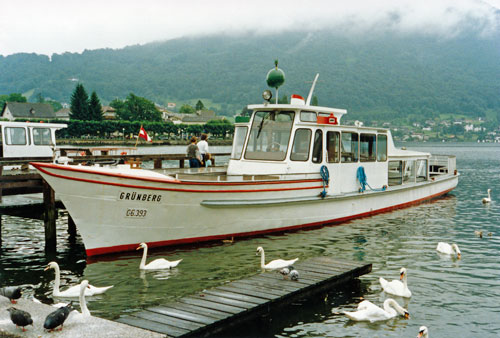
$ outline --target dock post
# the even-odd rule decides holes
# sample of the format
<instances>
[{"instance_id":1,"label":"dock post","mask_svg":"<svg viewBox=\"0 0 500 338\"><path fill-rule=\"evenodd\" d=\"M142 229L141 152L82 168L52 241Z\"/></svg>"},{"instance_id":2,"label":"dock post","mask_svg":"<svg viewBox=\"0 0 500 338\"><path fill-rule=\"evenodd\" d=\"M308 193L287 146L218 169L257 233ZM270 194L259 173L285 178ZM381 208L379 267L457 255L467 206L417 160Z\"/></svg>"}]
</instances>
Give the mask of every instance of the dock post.
<instances>
[{"instance_id":1,"label":"dock post","mask_svg":"<svg viewBox=\"0 0 500 338\"><path fill-rule=\"evenodd\" d=\"M2 243L2 216L0 213L0 246Z\"/></svg>"},{"instance_id":2,"label":"dock post","mask_svg":"<svg viewBox=\"0 0 500 338\"><path fill-rule=\"evenodd\" d=\"M45 251L51 252L55 252L57 247L56 242L56 217L55 196L55 192L44 179L43 181L43 189L44 211L45 240Z\"/></svg>"},{"instance_id":3,"label":"dock post","mask_svg":"<svg viewBox=\"0 0 500 338\"><path fill-rule=\"evenodd\" d=\"M68 214L68 229L67 231L71 238L72 237L76 237L77 232L76 231L76 226L73 219L72 219L71 215Z\"/></svg>"},{"instance_id":4,"label":"dock post","mask_svg":"<svg viewBox=\"0 0 500 338\"><path fill-rule=\"evenodd\" d=\"M154 169L161 169L162 167L162 159L155 159L154 162Z\"/></svg>"},{"instance_id":5,"label":"dock post","mask_svg":"<svg viewBox=\"0 0 500 338\"><path fill-rule=\"evenodd\" d=\"M179 168L184 168L184 159L180 159L182 160L179 160Z\"/></svg>"}]
</instances>

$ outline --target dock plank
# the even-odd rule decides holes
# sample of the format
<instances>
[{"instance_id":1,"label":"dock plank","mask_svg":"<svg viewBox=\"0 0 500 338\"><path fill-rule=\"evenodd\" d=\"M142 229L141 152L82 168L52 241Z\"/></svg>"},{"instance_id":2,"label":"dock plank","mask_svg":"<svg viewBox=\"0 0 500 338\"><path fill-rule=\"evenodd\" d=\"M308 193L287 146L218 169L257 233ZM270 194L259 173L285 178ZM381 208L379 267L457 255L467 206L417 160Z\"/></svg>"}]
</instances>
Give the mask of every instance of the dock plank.
<instances>
[{"instance_id":1,"label":"dock plank","mask_svg":"<svg viewBox=\"0 0 500 338\"><path fill-rule=\"evenodd\" d=\"M181 310L173 308L169 308L161 306L156 306L154 307L150 307L145 310L149 310L147 311L155 312L169 316L187 320L198 323L207 325L213 323L217 321L217 319Z\"/></svg>"},{"instance_id":2,"label":"dock plank","mask_svg":"<svg viewBox=\"0 0 500 338\"><path fill-rule=\"evenodd\" d=\"M293 265L299 273L298 282L283 278L277 271L269 271L231 282L184 297L175 302L147 308L140 312L119 318L120 322L166 334L172 337L207 337L217 335L229 328L266 313L273 309L300 299L313 296L367 273L371 272L371 264L343 261L323 256L303 261Z\"/></svg>"}]
</instances>

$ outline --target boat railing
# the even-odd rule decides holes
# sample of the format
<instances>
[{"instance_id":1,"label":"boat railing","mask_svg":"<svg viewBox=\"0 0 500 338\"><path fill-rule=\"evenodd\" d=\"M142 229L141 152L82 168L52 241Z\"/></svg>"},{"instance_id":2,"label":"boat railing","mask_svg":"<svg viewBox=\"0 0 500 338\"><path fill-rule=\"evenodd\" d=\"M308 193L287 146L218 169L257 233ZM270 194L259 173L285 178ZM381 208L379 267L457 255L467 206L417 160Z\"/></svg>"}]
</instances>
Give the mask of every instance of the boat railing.
<instances>
[{"instance_id":1,"label":"boat railing","mask_svg":"<svg viewBox=\"0 0 500 338\"><path fill-rule=\"evenodd\" d=\"M447 174L454 174L456 170L456 156L452 155L431 155L429 162L429 172L431 176Z\"/></svg>"}]
</instances>

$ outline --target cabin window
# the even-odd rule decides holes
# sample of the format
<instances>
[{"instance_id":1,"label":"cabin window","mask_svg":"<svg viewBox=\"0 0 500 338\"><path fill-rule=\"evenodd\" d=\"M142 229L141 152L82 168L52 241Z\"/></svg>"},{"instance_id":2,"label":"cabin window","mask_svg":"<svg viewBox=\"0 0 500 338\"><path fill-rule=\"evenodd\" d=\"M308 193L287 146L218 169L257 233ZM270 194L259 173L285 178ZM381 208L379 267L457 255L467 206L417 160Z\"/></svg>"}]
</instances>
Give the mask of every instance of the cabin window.
<instances>
[{"instance_id":1,"label":"cabin window","mask_svg":"<svg viewBox=\"0 0 500 338\"><path fill-rule=\"evenodd\" d=\"M339 154L340 138L340 134L341 133L337 132L328 131L327 134L327 162L330 163L338 163L339 161Z\"/></svg>"},{"instance_id":2,"label":"cabin window","mask_svg":"<svg viewBox=\"0 0 500 338\"><path fill-rule=\"evenodd\" d=\"M315 133L314 140L313 150L312 161L314 163L321 163L322 161L322 147L323 143L322 136L322 130L317 129Z\"/></svg>"},{"instance_id":3,"label":"cabin window","mask_svg":"<svg viewBox=\"0 0 500 338\"><path fill-rule=\"evenodd\" d=\"M387 135L383 134L378 134L377 137L377 161L381 162L385 162L387 159Z\"/></svg>"},{"instance_id":4,"label":"cabin window","mask_svg":"<svg viewBox=\"0 0 500 338\"><path fill-rule=\"evenodd\" d=\"M416 178L417 182L419 182L426 181L428 176L428 167L427 160L423 159L419 159L421 160L417 160L416 169Z\"/></svg>"},{"instance_id":5,"label":"cabin window","mask_svg":"<svg viewBox=\"0 0 500 338\"><path fill-rule=\"evenodd\" d=\"M403 162L404 163L403 183L413 183L415 182L416 174L416 161L414 160L408 160Z\"/></svg>"},{"instance_id":6,"label":"cabin window","mask_svg":"<svg viewBox=\"0 0 500 338\"><path fill-rule=\"evenodd\" d=\"M36 145L48 145L52 144L51 139L51 135L50 128L33 128L33 143Z\"/></svg>"},{"instance_id":7,"label":"cabin window","mask_svg":"<svg viewBox=\"0 0 500 338\"><path fill-rule=\"evenodd\" d=\"M358 162L358 133L342 132L341 155L341 162L346 163Z\"/></svg>"},{"instance_id":8,"label":"cabin window","mask_svg":"<svg viewBox=\"0 0 500 338\"><path fill-rule=\"evenodd\" d=\"M233 145L231 156L231 159L235 159L239 160L241 157L243 150L245 140L248 129L248 127L244 126L245 127L241 126L235 128L235 132L234 136Z\"/></svg>"},{"instance_id":9,"label":"cabin window","mask_svg":"<svg viewBox=\"0 0 500 338\"><path fill-rule=\"evenodd\" d=\"M363 134L363 132L360 136L360 158L361 162L375 162L376 160L376 135L374 134Z\"/></svg>"},{"instance_id":10,"label":"cabin window","mask_svg":"<svg viewBox=\"0 0 500 338\"><path fill-rule=\"evenodd\" d=\"M287 153L289 141L295 113L284 111L257 111L254 116L249 138L245 153L245 159L260 160L281 161L285 159Z\"/></svg>"},{"instance_id":11,"label":"cabin window","mask_svg":"<svg viewBox=\"0 0 500 338\"><path fill-rule=\"evenodd\" d=\"M293 161L307 161L309 157L312 130L308 129L297 129L295 133L290 159Z\"/></svg>"},{"instance_id":12,"label":"cabin window","mask_svg":"<svg viewBox=\"0 0 500 338\"><path fill-rule=\"evenodd\" d=\"M26 130L25 128L13 127L6 127L5 130L5 140L6 144L11 145L25 145L27 144L26 135Z\"/></svg>"},{"instance_id":13,"label":"cabin window","mask_svg":"<svg viewBox=\"0 0 500 338\"><path fill-rule=\"evenodd\" d=\"M312 122L316 123L317 121L317 117L316 112L302 111L300 113L300 120L303 122Z\"/></svg>"},{"instance_id":14,"label":"cabin window","mask_svg":"<svg viewBox=\"0 0 500 338\"><path fill-rule=\"evenodd\" d=\"M389 186L400 185L402 184L402 174L403 162L401 161L389 161L388 166L388 182Z\"/></svg>"}]
</instances>

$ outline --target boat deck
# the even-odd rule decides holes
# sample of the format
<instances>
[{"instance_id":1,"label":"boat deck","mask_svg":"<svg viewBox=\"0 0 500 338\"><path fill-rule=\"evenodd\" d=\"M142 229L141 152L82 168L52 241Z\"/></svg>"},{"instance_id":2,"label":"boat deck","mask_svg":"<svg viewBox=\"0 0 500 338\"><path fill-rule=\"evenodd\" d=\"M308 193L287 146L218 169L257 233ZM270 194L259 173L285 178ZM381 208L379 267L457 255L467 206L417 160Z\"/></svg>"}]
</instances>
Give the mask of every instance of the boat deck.
<instances>
[{"instance_id":1,"label":"boat deck","mask_svg":"<svg viewBox=\"0 0 500 338\"><path fill-rule=\"evenodd\" d=\"M290 303L298 299L310 297L327 291L338 285L346 283L357 277L371 272L372 264L367 264L337 260L329 257L316 257L293 265L300 275L298 281L285 280L277 271L266 272L244 279L230 282L221 286L199 292L193 295L181 298L177 302L150 307L136 313L120 317L117 321L122 323L160 333L166 334L170 337L207 337L219 333Z\"/></svg>"}]
</instances>

